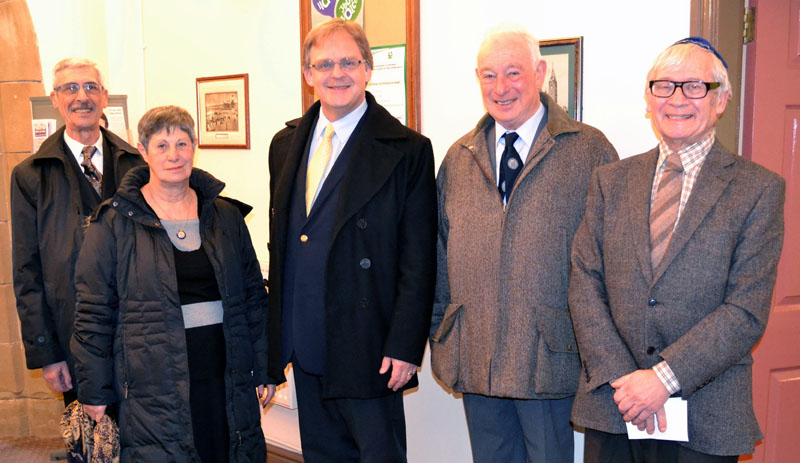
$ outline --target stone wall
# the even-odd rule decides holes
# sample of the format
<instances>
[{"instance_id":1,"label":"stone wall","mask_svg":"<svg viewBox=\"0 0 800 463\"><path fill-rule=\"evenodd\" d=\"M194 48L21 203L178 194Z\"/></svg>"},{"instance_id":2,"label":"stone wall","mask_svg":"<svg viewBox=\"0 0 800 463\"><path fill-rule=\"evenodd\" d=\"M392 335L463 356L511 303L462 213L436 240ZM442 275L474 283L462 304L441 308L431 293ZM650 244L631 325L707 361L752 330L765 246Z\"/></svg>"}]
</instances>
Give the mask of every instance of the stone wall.
<instances>
[{"instance_id":1,"label":"stone wall","mask_svg":"<svg viewBox=\"0 0 800 463\"><path fill-rule=\"evenodd\" d=\"M40 370L30 371L26 369L12 283L11 238L11 224L9 203L10 177L13 167L32 153L32 138L30 96L44 96L40 58L35 31L27 4L24 0L0 0L0 41L3 45L3 51L0 55L0 437L18 437L29 436L52 437L59 435L58 423L63 406L63 400L49 390L42 379Z\"/></svg>"}]
</instances>

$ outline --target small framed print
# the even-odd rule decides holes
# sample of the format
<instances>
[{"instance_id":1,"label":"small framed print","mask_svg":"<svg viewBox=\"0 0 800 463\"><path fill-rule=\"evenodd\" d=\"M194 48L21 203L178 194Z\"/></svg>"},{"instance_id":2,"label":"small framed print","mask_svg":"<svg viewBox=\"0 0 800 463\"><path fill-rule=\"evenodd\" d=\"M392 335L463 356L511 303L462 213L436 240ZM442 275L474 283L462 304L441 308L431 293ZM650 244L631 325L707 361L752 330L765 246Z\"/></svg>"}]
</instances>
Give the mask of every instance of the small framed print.
<instances>
[{"instance_id":1,"label":"small framed print","mask_svg":"<svg viewBox=\"0 0 800 463\"><path fill-rule=\"evenodd\" d=\"M578 121L582 120L582 45L583 37L574 37L565 39L541 40L539 44L542 57L548 64L542 91L549 95L561 106L566 110L570 117Z\"/></svg>"},{"instance_id":2,"label":"small framed print","mask_svg":"<svg viewBox=\"0 0 800 463\"><path fill-rule=\"evenodd\" d=\"M198 148L250 149L249 116L248 74L231 75L212 77L201 77L196 79L197 98Z\"/></svg>"}]
</instances>

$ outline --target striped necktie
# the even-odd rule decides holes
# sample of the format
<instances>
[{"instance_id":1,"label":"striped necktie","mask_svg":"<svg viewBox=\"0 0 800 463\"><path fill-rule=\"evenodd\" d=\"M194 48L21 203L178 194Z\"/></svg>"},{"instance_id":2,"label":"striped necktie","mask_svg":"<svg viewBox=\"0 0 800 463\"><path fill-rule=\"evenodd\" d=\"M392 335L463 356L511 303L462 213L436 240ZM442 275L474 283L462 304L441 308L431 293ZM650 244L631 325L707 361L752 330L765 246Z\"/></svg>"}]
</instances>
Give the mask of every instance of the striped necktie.
<instances>
[{"instance_id":1,"label":"striped necktie","mask_svg":"<svg viewBox=\"0 0 800 463\"><path fill-rule=\"evenodd\" d=\"M332 123L325 126L323 138L319 146L308 163L307 172L305 198L307 216L310 211L318 188L332 153L332 139L335 133Z\"/></svg>"},{"instance_id":2,"label":"striped necktie","mask_svg":"<svg viewBox=\"0 0 800 463\"><path fill-rule=\"evenodd\" d=\"M98 194L102 197L102 175L92 163L91 159L96 149L96 146L85 146L82 150L83 159L80 164L83 168L86 178Z\"/></svg>"},{"instance_id":3,"label":"striped necktie","mask_svg":"<svg viewBox=\"0 0 800 463\"><path fill-rule=\"evenodd\" d=\"M668 246L675 225L681 197L683 168L680 156L676 153L671 153L667 158L657 191L651 206L650 217L651 259L652 269L655 271L662 259Z\"/></svg>"}]
</instances>

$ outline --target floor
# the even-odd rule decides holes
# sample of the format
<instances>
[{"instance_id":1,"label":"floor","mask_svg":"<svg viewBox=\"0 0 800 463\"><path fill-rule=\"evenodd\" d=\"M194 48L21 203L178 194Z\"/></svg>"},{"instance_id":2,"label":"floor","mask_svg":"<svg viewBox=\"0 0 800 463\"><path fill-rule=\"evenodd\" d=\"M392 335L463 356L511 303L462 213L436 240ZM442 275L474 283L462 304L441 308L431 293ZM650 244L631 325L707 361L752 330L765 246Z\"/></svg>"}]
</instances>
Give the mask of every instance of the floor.
<instances>
[{"instance_id":1,"label":"floor","mask_svg":"<svg viewBox=\"0 0 800 463\"><path fill-rule=\"evenodd\" d=\"M60 450L64 450L64 446L63 439L59 438L46 439L44 438L27 437L23 438L0 438L0 462L5 463L43 463L53 461L57 461L66 462L66 460L51 460L51 452Z\"/></svg>"}]
</instances>

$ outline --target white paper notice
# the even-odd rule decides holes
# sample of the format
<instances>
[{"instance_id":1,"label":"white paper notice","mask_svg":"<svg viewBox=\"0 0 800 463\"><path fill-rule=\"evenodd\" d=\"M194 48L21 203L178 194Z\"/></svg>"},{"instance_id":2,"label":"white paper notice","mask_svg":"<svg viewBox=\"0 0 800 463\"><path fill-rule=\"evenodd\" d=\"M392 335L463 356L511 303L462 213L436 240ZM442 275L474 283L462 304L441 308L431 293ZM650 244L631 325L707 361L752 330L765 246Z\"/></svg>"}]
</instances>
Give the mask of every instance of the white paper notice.
<instances>
[{"instance_id":1,"label":"white paper notice","mask_svg":"<svg viewBox=\"0 0 800 463\"><path fill-rule=\"evenodd\" d=\"M656 425L654 434L648 434L646 430L640 431L637 426L627 423L627 432L629 439L651 439L677 441L688 442L688 415L687 402L679 397L674 397L668 399L664 406L666 414L667 424L667 428L666 432L661 433Z\"/></svg>"},{"instance_id":2,"label":"white paper notice","mask_svg":"<svg viewBox=\"0 0 800 463\"><path fill-rule=\"evenodd\" d=\"M373 95L378 103L382 105L387 111L399 120L402 124L406 125L406 91L405 68L405 45L398 46L373 48L372 50L374 65L372 76L367 88Z\"/></svg>"},{"instance_id":3,"label":"white paper notice","mask_svg":"<svg viewBox=\"0 0 800 463\"><path fill-rule=\"evenodd\" d=\"M104 111L108 119L109 124L108 129L124 140L128 140L128 132L126 127L123 107L119 106L107 106Z\"/></svg>"},{"instance_id":4,"label":"white paper notice","mask_svg":"<svg viewBox=\"0 0 800 463\"><path fill-rule=\"evenodd\" d=\"M35 119L32 121L33 139L33 152L37 152L43 141L55 132L56 128L56 119Z\"/></svg>"}]
</instances>

